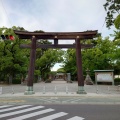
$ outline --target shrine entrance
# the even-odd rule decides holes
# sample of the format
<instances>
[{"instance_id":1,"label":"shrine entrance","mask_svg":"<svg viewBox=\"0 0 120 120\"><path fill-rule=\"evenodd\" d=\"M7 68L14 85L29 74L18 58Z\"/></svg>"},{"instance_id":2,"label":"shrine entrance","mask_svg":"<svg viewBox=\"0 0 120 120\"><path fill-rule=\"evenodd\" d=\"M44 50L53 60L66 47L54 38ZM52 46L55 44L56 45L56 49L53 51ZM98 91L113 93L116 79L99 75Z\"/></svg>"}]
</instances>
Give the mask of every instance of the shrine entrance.
<instances>
[{"instance_id":1,"label":"shrine entrance","mask_svg":"<svg viewBox=\"0 0 120 120\"><path fill-rule=\"evenodd\" d=\"M22 31L18 31L14 30L15 34L19 36L20 39L31 39L31 43L30 45L22 44L21 47L25 48L29 48L31 49L30 54L30 63L28 73L27 88L25 92L26 95L33 94L35 93L33 89L33 85L34 73L35 65L36 49L39 48L75 48L76 50L76 55L77 71L78 89L77 93L80 94L86 94L85 90L84 89L84 82L82 66L82 60L81 49L84 48L90 48L94 46L91 44L83 44L79 41L84 40L93 39L97 34L97 30L93 31L77 32L41 32L32 32ZM54 43L52 44L36 44L36 41L42 39L50 39L54 40ZM58 44L58 40L73 40L73 39L75 40L75 44Z\"/></svg>"},{"instance_id":2,"label":"shrine entrance","mask_svg":"<svg viewBox=\"0 0 120 120\"><path fill-rule=\"evenodd\" d=\"M55 79L61 79L66 80L66 74L64 73L58 73L55 75Z\"/></svg>"}]
</instances>

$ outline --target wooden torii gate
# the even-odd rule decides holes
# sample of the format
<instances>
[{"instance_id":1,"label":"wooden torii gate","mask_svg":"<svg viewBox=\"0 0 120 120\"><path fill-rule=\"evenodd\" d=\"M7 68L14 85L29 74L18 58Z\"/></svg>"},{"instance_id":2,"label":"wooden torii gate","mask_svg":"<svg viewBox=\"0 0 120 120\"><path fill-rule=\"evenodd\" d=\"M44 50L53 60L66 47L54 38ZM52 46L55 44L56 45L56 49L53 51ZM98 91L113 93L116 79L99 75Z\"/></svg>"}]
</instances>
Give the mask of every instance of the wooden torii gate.
<instances>
[{"instance_id":1,"label":"wooden torii gate","mask_svg":"<svg viewBox=\"0 0 120 120\"><path fill-rule=\"evenodd\" d=\"M82 60L81 49L84 48L90 48L94 46L90 44L81 44L80 41L81 40L93 39L97 34L97 30L93 31L77 32L36 32L20 31L14 30L15 34L19 36L20 39L31 39L31 43L30 45L26 45L26 44L21 45L21 47L28 48L30 48L31 49L30 54L30 62L28 74L27 87L27 88L24 94L29 95L29 94L33 94L35 93L33 89L33 83L34 75L35 63L36 49L39 48L75 48L76 50L76 54L77 72L78 85L78 89L77 93L80 94L84 94L86 93L84 89L84 82L82 66ZM36 41L41 39L50 39L54 40L54 44L36 44ZM58 44L58 40L73 40L73 39L75 40L75 44Z\"/></svg>"}]
</instances>

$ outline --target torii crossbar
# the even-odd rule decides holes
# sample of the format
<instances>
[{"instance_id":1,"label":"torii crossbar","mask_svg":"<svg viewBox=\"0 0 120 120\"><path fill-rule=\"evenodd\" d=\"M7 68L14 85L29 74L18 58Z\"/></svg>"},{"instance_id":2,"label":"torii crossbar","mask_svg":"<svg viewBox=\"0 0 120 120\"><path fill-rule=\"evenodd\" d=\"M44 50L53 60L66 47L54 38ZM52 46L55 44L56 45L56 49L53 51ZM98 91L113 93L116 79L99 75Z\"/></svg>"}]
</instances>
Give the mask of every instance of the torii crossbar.
<instances>
[{"instance_id":1,"label":"torii crossbar","mask_svg":"<svg viewBox=\"0 0 120 120\"><path fill-rule=\"evenodd\" d=\"M26 95L33 94L35 93L33 89L33 83L34 75L35 63L36 49L39 48L75 48L76 50L76 55L77 71L78 89L77 93L80 94L84 94L86 93L84 89L84 82L82 66L82 60L81 49L84 48L90 48L94 45L90 44L82 44L81 45L80 40L84 40L93 39L97 34L97 30L92 31L78 32L36 32L20 31L14 30L15 34L18 35L20 39L31 39L31 44L26 45L26 44L19 45L23 48L29 48L31 49L30 56L30 62L28 74L27 87L26 91L25 92ZM42 39L46 39L50 40L50 39L54 40L54 43L52 44L36 44L36 41ZM58 40L73 40L73 39L75 40L75 44L58 44Z\"/></svg>"}]
</instances>

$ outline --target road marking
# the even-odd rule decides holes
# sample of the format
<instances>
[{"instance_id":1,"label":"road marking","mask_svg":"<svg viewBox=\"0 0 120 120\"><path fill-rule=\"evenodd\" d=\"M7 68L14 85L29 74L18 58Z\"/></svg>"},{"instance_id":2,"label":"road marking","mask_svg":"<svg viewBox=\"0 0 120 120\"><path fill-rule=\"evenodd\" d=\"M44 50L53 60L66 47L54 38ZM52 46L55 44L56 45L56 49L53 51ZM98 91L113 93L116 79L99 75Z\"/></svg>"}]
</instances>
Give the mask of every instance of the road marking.
<instances>
[{"instance_id":1,"label":"road marking","mask_svg":"<svg viewBox=\"0 0 120 120\"><path fill-rule=\"evenodd\" d=\"M30 111L35 110L40 108L44 108L44 106L36 106L34 107L22 110L10 112L10 113L1 114L0 117L1 118L9 116L18 114Z\"/></svg>"},{"instance_id":2,"label":"road marking","mask_svg":"<svg viewBox=\"0 0 120 120\"><path fill-rule=\"evenodd\" d=\"M44 106L40 106L26 105L18 106L14 107L13 105L2 105L4 106L0 106L0 108L4 108L0 110L1 111L5 112L6 110L6 113L4 113L0 114L0 118L9 117L7 120L20 120L29 119L29 118L38 116L38 117L43 114L50 112L55 111L55 110L51 108L47 109L40 110L40 108L44 108ZM68 115L68 113L63 112L59 112L57 113L50 113L51 115L46 116L41 118L41 117L36 120L53 120L63 116ZM86 119L78 116L75 116L66 120L81 120ZM31 112L34 110L36 110L36 112ZM18 108L23 108L22 110ZM7 108L7 107L11 107L12 108ZM24 108L27 107L29 108ZM23 115L20 114L22 113ZM15 116L16 114L16 118ZM12 110L14 111L11 111ZM8 111L10 112L7 112Z\"/></svg>"},{"instance_id":3,"label":"road marking","mask_svg":"<svg viewBox=\"0 0 120 120\"><path fill-rule=\"evenodd\" d=\"M36 120L52 120L57 118L60 117L67 115L69 113L62 112L57 113L52 115L49 115L49 116L38 119Z\"/></svg>"},{"instance_id":4,"label":"road marking","mask_svg":"<svg viewBox=\"0 0 120 120\"><path fill-rule=\"evenodd\" d=\"M13 106L11 105L3 105L5 106L0 106L0 108L3 108Z\"/></svg>"},{"instance_id":5,"label":"road marking","mask_svg":"<svg viewBox=\"0 0 120 120\"><path fill-rule=\"evenodd\" d=\"M84 99L77 99L70 102L73 103L78 101L82 100Z\"/></svg>"},{"instance_id":6,"label":"road marking","mask_svg":"<svg viewBox=\"0 0 120 120\"><path fill-rule=\"evenodd\" d=\"M23 106L19 106L10 108L0 110L0 112L3 112L13 110L21 108L28 107L32 105L21 105Z\"/></svg>"},{"instance_id":7,"label":"road marking","mask_svg":"<svg viewBox=\"0 0 120 120\"><path fill-rule=\"evenodd\" d=\"M39 100L43 101L41 100L48 102L52 102L45 99L40 98L40 99L35 98L35 99Z\"/></svg>"},{"instance_id":8,"label":"road marking","mask_svg":"<svg viewBox=\"0 0 120 120\"><path fill-rule=\"evenodd\" d=\"M61 102L71 102L69 101L73 102L71 101L82 100L79 98L75 99L74 97L73 99L71 99L63 101Z\"/></svg>"},{"instance_id":9,"label":"road marking","mask_svg":"<svg viewBox=\"0 0 120 120\"><path fill-rule=\"evenodd\" d=\"M58 99L58 97L52 97L49 99Z\"/></svg>"},{"instance_id":10,"label":"road marking","mask_svg":"<svg viewBox=\"0 0 120 120\"><path fill-rule=\"evenodd\" d=\"M3 100L5 101L1 100L0 101L0 102L4 103L8 102L7 103L9 102L16 103L23 102L27 102L24 100Z\"/></svg>"},{"instance_id":11,"label":"road marking","mask_svg":"<svg viewBox=\"0 0 120 120\"><path fill-rule=\"evenodd\" d=\"M39 100L43 101L41 100L48 102L61 102L59 101L50 99L46 100L46 98L42 98L38 99L37 98L35 99Z\"/></svg>"},{"instance_id":12,"label":"road marking","mask_svg":"<svg viewBox=\"0 0 120 120\"><path fill-rule=\"evenodd\" d=\"M53 111L55 110L53 109L50 108L50 109L43 110L36 112L28 114L22 116L9 119L7 120L22 120L35 116L39 115Z\"/></svg>"},{"instance_id":13,"label":"road marking","mask_svg":"<svg viewBox=\"0 0 120 120\"><path fill-rule=\"evenodd\" d=\"M54 100L49 98L47 101L54 102L58 102L60 101ZM45 100L45 98L42 98L42 100Z\"/></svg>"},{"instance_id":14,"label":"road marking","mask_svg":"<svg viewBox=\"0 0 120 120\"><path fill-rule=\"evenodd\" d=\"M73 117L69 119L66 120L81 120L86 119L81 117L76 116L74 117Z\"/></svg>"}]
</instances>

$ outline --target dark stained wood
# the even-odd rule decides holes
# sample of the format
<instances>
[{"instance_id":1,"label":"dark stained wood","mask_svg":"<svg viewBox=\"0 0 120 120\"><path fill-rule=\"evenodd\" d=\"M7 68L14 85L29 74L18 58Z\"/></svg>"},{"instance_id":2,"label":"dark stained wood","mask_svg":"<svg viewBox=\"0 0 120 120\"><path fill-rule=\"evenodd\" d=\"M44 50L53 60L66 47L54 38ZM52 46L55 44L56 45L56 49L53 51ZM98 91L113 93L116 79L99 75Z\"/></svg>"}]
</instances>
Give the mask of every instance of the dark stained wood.
<instances>
[{"instance_id":1,"label":"dark stained wood","mask_svg":"<svg viewBox=\"0 0 120 120\"><path fill-rule=\"evenodd\" d=\"M92 39L97 34L97 30L93 31L78 32L43 32L45 33L41 32L34 32L20 31L16 31L15 29L14 33L18 35L20 39L30 39L33 37L31 36L36 36L37 39L55 39L55 36L57 36L57 39L70 39L68 40L73 39L77 39L75 38L79 37L79 39Z\"/></svg>"},{"instance_id":2,"label":"dark stained wood","mask_svg":"<svg viewBox=\"0 0 120 120\"><path fill-rule=\"evenodd\" d=\"M77 70L77 74L78 86L84 86L84 80L83 76L82 63L82 57L81 48L80 39L77 39L75 40L76 44L76 56Z\"/></svg>"},{"instance_id":3,"label":"dark stained wood","mask_svg":"<svg viewBox=\"0 0 120 120\"><path fill-rule=\"evenodd\" d=\"M75 48L75 44L61 44L57 45L47 44L38 44L37 43L36 48ZM93 44L81 44L81 48L90 48L94 46ZM31 45L30 44L26 45L27 44L21 44L20 47L23 48L31 48Z\"/></svg>"},{"instance_id":4,"label":"dark stained wood","mask_svg":"<svg viewBox=\"0 0 120 120\"><path fill-rule=\"evenodd\" d=\"M34 72L35 66L36 52L36 38L34 37L33 36L31 42L32 42L31 46L30 57L30 62L28 74L27 85L28 86L33 86Z\"/></svg>"},{"instance_id":5,"label":"dark stained wood","mask_svg":"<svg viewBox=\"0 0 120 120\"><path fill-rule=\"evenodd\" d=\"M58 39L56 37L54 40L54 45L58 45Z\"/></svg>"}]
</instances>

